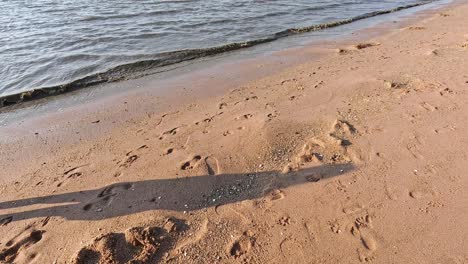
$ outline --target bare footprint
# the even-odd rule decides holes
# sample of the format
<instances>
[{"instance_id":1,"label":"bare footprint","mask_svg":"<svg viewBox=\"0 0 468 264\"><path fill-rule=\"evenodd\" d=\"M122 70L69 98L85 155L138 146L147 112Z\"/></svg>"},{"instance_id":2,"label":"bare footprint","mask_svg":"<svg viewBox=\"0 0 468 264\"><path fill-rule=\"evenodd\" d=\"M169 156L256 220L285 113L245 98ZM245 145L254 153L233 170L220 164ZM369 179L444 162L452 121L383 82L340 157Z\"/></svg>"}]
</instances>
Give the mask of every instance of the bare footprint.
<instances>
[{"instance_id":1,"label":"bare footprint","mask_svg":"<svg viewBox=\"0 0 468 264\"><path fill-rule=\"evenodd\" d=\"M377 248L377 243L375 239L369 234L365 234L367 233L362 234L364 232L361 232L361 239L362 243L364 246L366 248L371 251L375 251Z\"/></svg>"},{"instance_id":2,"label":"bare footprint","mask_svg":"<svg viewBox=\"0 0 468 264\"><path fill-rule=\"evenodd\" d=\"M177 127L172 129L171 129L162 133L159 138L161 140L165 139L166 136L171 136L172 134L172 136L177 134L180 128L181 127Z\"/></svg>"},{"instance_id":3,"label":"bare footprint","mask_svg":"<svg viewBox=\"0 0 468 264\"><path fill-rule=\"evenodd\" d=\"M65 171L63 175L68 178L76 178L82 175L82 172L80 170L81 168L90 165L88 164L84 164L86 165L82 165L74 167L66 171Z\"/></svg>"},{"instance_id":4,"label":"bare footprint","mask_svg":"<svg viewBox=\"0 0 468 264\"><path fill-rule=\"evenodd\" d=\"M41 230L33 230L25 237L15 242L16 241L11 241L12 244L8 247L0 251L0 262L11 263L13 263L16 258L19 254L27 249L41 240L45 231Z\"/></svg>"},{"instance_id":5,"label":"bare footprint","mask_svg":"<svg viewBox=\"0 0 468 264\"><path fill-rule=\"evenodd\" d=\"M223 132L223 136L229 136L235 134L230 130L226 130L228 131Z\"/></svg>"},{"instance_id":6,"label":"bare footprint","mask_svg":"<svg viewBox=\"0 0 468 264\"><path fill-rule=\"evenodd\" d=\"M428 195L427 194L427 193L421 191L415 190L411 191L410 190L409 195L410 197L416 199L420 199Z\"/></svg>"},{"instance_id":7,"label":"bare footprint","mask_svg":"<svg viewBox=\"0 0 468 264\"><path fill-rule=\"evenodd\" d=\"M116 195L116 190L120 189L121 190L130 190L128 189L132 188L132 184L128 183L123 183L125 184L118 184L110 186L105 188L99 193L97 197L99 198Z\"/></svg>"},{"instance_id":8,"label":"bare footprint","mask_svg":"<svg viewBox=\"0 0 468 264\"><path fill-rule=\"evenodd\" d=\"M278 110L277 112L276 109L273 113L269 113L267 116L269 121L270 121L275 118L279 116Z\"/></svg>"},{"instance_id":9,"label":"bare footprint","mask_svg":"<svg viewBox=\"0 0 468 264\"><path fill-rule=\"evenodd\" d=\"M184 233L190 227L182 220L171 218L163 222L158 223L154 225L133 227L121 233L109 233L98 237L89 245L82 248L73 259L71 263L75 264L96 263L167 263L170 257L169 250L176 248L177 242L184 238Z\"/></svg>"},{"instance_id":10,"label":"bare footprint","mask_svg":"<svg viewBox=\"0 0 468 264\"><path fill-rule=\"evenodd\" d=\"M322 175L319 173L316 173L312 174L305 176L306 181L311 182L317 182L321 180L322 179Z\"/></svg>"},{"instance_id":11,"label":"bare footprint","mask_svg":"<svg viewBox=\"0 0 468 264\"><path fill-rule=\"evenodd\" d=\"M442 96L444 96L455 93L453 92L454 91L450 89L450 88L446 88L442 90L438 93Z\"/></svg>"},{"instance_id":12,"label":"bare footprint","mask_svg":"<svg viewBox=\"0 0 468 264\"><path fill-rule=\"evenodd\" d=\"M303 248L301 244L297 242L290 238L285 238L280 244L281 253L286 263L305 263L305 257Z\"/></svg>"},{"instance_id":13,"label":"bare footprint","mask_svg":"<svg viewBox=\"0 0 468 264\"><path fill-rule=\"evenodd\" d=\"M252 233L248 231L245 231L242 236L235 240L233 244L229 247L229 253L231 257L238 258L250 252L250 251L254 245L255 241L255 238L254 238Z\"/></svg>"},{"instance_id":14,"label":"bare footprint","mask_svg":"<svg viewBox=\"0 0 468 264\"><path fill-rule=\"evenodd\" d=\"M271 201L280 200L285 198L285 195L283 191L279 189L273 189L268 193L268 197Z\"/></svg>"},{"instance_id":15,"label":"bare footprint","mask_svg":"<svg viewBox=\"0 0 468 264\"><path fill-rule=\"evenodd\" d=\"M121 184L116 184L109 186L105 187L101 192L99 192L96 198L98 200L95 200L87 204L81 208L85 211L88 211L93 208L95 208L97 212L101 212L105 206L109 206L112 202L113 201L113 197L117 195L122 191L126 191L132 188L134 186L130 183L123 183Z\"/></svg>"},{"instance_id":16,"label":"bare footprint","mask_svg":"<svg viewBox=\"0 0 468 264\"><path fill-rule=\"evenodd\" d=\"M423 160L425 157L422 155L420 150L419 149L419 145L415 143L411 142L413 143L408 144L406 148L407 148L408 152L415 158L421 160Z\"/></svg>"},{"instance_id":17,"label":"bare footprint","mask_svg":"<svg viewBox=\"0 0 468 264\"><path fill-rule=\"evenodd\" d=\"M127 168L128 168L139 158L138 155L132 155L130 156L129 156L124 160L120 166L120 167Z\"/></svg>"},{"instance_id":18,"label":"bare footprint","mask_svg":"<svg viewBox=\"0 0 468 264\"><path fill-rule=\"evenodd\" d=\"M421 107L426 110L432 112L438 110L438 107L432 105L426 102L424 102L420 104Z\"/></svg>"},{"instance_id":19,"label":"bare footprint","mask_svg":"<svg viewBox=\"0 0 468 264\"><path fill-rule=\"evenodd\" d=\"M205 158L205 162L207 169L208 176L209 175L216 175L220 173L220 169L218 160L214 157L210 156Z\"/></svg>"},{"instance_id":20,"label":"bare footprint","mask_svg":"<svg viewBox=\"0 0 468 264\"><path fill-rule=\"evenodd\" d=\"M420 26L411 26L406 29L410 30L424 30L427 28Z\"/></svg>"},{"instance_id":21,"label":"bare footprint","mask_svg":"<svg viewBox=\"0 0 468 264\"><path fill-rule=\"evenodd\" d=\"M187 170L191 170L195 168L198 164L201 159L202 161L202 157L199 155L195 155L194 157L189 160L185 162L181 165L180 169L185 171Z\"/></svg>"},{"instance_id":22,"label":"bare footprint","mask_svg":"<svg viewBox=\"0 0 468 264\"><path fill-rule=\"evenodd\" d=\"M254 116L251 114L244 114L244 115L237 117L236 120L244 120L242 119L246 120L251 118Z\"/></svg>"},{"instance_id":23,"label":"bare footprint","mask_svg":"<svg viewBox=\"0 0 468 264\"><path fill-rule=\"evenodd\" d=\"M165 150L165 155L169 155L173 153L174 152L174 148L169 148Z\"/></svg>"},{"instance_id":24,"label":"bare footprint","mask_svg":"<svg viewBox=\"0 0 468 264\"><path fill-rule=\"evenodd\" d=\"M391 89L404 89L408 87L408 83L407 82L403 82L391 81L385 80L384 83L385 87Z\"/></svg>"},{"instance_id":25,"label":"bare footprint","mask_svg":"<svg viewBox=\"0 0 468 264\"><path fill-rule=\"evenodd\" d=\"M223 102L222 102L218 104L218 109L223 109L227 107L227 103Z\"/></svg>"}]
</instances>

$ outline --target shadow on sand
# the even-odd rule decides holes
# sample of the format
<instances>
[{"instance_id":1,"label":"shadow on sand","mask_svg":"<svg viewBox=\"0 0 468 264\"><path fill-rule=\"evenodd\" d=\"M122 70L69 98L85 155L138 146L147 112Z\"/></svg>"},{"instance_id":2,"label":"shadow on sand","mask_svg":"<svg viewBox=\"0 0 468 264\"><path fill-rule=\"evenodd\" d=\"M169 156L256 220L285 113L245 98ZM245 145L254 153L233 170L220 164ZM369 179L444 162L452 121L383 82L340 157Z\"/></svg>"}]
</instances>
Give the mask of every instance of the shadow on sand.
<instances>
[{"instance_id":1,"label":"shadow on sand","mask_svg":"<svg viewBox=\"0 0 468 264\"><path fill-rule=\"evenodd\" d=\"M275 171L268 172L198 176L173 179L163 179L132 182L123 182L110 185L103 188L10 201L0 202L0 225L6 225L13 221L43 217L61 217L68 220L99 220L153 210L191 211L253 199L260 198L271 193L270 191L276 188L283 188L308 182L314 182L327 178L335 177L347 173L355 168L350 164L343 165L324 165L285 174ZM7 213L7 210L20 207L34 205L52 205L44 208L27 210L21 212Z\"/></svg>"}]
</instances>

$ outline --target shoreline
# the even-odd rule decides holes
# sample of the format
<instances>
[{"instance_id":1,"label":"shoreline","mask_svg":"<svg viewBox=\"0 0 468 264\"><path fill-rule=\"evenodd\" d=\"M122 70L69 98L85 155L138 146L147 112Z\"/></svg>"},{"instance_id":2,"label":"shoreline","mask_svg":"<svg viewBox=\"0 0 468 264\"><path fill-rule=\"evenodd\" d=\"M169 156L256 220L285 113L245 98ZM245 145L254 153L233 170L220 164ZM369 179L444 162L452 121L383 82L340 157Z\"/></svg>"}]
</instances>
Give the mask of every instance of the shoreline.
<instances>
[{"instance_id":1,"label":"shoreline","mask_svg":"<svg viewBox=\"0 0 468 264\"><path fill-rule=\"evenodd\" d=\"M116 66L104 72L97 73L83 77L65 84L47 87L36 88L11 94L0 96L0 108L15 106L22 103L59 95L76 91L81 89L94 87L100 84L126 81L152 75L157 74L158 70L164 71L164 67L175 66L181 63L185 63L202 58L209 58L214 56L260 45L301 34L325 30L350 24L359 21L383 15L390 14L417 7L422 7L434 4L442 7L447 4L442 1L432 0L398 7L386 10L382 10L364 14L344 20L309 26L298 28L291 28L275 33L268 37L236 43L231 43L216 47L210 47L202 49L193 49L176 51L159 54L162 58L150 60L133 62ZM435 7L425 7L432 10Z\"/></svg>"},{"instance_id":2,"label":"shoreline","mask_svg":"<svg viewBox=\"0 0 468 264\"><path fill-rule=\"evenodd\" d=\"M401 14L403 21L396 23L390 19L373 22L369 25L363 24L359 30L349 29L345 36L336 35L317 40L309 40L310 36L304 35L305 40L292 40L293 44L281 44L277 47L271 48L259 46L246 49L247 55L226 53L217 57L192 63L182 63L175 68L163 69L160 73L135 79L98 85L88 89L80 89L67 93L0 108L0 126L9 130L1 134L7 138L9 131L15 130L20 131L33 129L34 125L43 122L53 126L47 119L60 115L60 119L77 121L80 115L92 115L97 112L108 111L112 112L114 107L123 104L130 98L145 97L158 98L164 101L171 101L171 105L182 105L187 102L178 95L187 91L185 86L195 80L197 85L190 90L189 97L201 98L205 96L218 96L234 87L242 85L254 80L276 74L288 68L328 56L344 45L350 45L360 39L372 38L391 33L397 29L411 23L415 19L425 19L435 11L457 6L457 0L449 3L434 3L439 6L426 8L406 14ZM148 109L148 102L143 110L135 111L135 115L123 118L127 120L149 113L155 113L154 109ZM160 112L169 111L171 106L161 107ZM254 53L253 58L248 50L257 49ZM266 48L270 51L266 54L262 54ZM31 126L23 126L26 122ZM218 68L227 68L224 71Z\"/></svg>"},{"instance_id":3,"label":"shoreline","mask_svg":"<svg viewBox=\"0 0 468 264\"><path fill-rule=\"evenodd\" d=\"M181 263L462 263L468 262L466 192L468 185L466 155L466 122L468 87L468 33L466 29L468 4L455 3L424 15L424 19L410 19L382 34L373 29L355 35L344 41L332 41L319 47L302 47L277 53L270 63L253 59L249 67L240 69L238 61L191 72L186 79L177 76L165 80L143 79L113 84L122 88L141 85L142 89L68 107L58 102L53 113L31 117L22 124L9 123L1 128L0 219L0 262L31 263L95 263L131 261ZM165 91L146 88L168 86ZM221 71L227 76L216 79Z\"/></svg>"}]
</instances>

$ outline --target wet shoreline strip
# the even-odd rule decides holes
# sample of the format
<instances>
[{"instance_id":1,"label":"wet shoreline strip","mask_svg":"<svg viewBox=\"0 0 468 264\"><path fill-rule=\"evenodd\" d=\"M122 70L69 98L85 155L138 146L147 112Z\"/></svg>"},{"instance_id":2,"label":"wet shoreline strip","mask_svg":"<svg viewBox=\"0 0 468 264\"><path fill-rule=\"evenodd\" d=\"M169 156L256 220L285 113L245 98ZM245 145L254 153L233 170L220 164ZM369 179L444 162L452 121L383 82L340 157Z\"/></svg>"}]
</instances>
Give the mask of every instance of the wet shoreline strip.
<instances>
[{"instance_id":1,"label":"wet shoreline strip","mask_svg":"<svg viewBox=\"0 0 468 264\"><path fill-rule=\"evenodd\" d=\"M435 0L431 0L386 10L371 12L343 20L327 23L298 28L292 28L281 31L264 38L243 42L233 43L215 47L200 49L189 49L163 53L159 54L160 58L129 63L118 66L101 73L93 74L62 85L33 89L19 93L0 97L0 108L18 104L22 102L34 100L65 93L92 86L103 83L107 83L138 78L143 76L150 75L149 70L206 57L217 55L223 53L251 47L261 44L272 42L276 40L295 35L328 29L352 23L361 20L381 15L388 14L411 8L428 4Z\"/></svg>"}]
</instances>

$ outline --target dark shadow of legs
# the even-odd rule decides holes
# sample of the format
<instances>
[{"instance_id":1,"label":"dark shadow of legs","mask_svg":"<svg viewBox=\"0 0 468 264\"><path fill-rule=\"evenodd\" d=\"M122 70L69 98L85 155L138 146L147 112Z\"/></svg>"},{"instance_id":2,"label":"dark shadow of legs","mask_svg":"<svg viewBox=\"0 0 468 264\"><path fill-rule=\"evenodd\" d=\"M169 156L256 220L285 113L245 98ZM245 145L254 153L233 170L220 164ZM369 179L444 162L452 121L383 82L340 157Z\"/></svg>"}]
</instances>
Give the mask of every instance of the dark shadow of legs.
<instances>
[{"instance_id":1,"label":"dark shadow of legs","mask_svg":"<svg viewBox=\"0 0 468 264\"><path fill-rule=\"evenodd\" d=\"M190 211L262 197L268 188L286 188L290 186L337 176L344 174L355 168L350 164L342 165L324 165L286 174L282 174L276 171L245 174L229 174L200 176L172 179L151 180L135 182L124 182L110 185L103 188L11 201L0 202L0 225L5 225L12 221L41 217L58 216L68 220L98 220L127 215L153 210ZM40 204L63 204L68 204L8 214L4 211L9 209Z\"/></svg>"}]
</instances>

